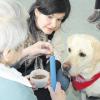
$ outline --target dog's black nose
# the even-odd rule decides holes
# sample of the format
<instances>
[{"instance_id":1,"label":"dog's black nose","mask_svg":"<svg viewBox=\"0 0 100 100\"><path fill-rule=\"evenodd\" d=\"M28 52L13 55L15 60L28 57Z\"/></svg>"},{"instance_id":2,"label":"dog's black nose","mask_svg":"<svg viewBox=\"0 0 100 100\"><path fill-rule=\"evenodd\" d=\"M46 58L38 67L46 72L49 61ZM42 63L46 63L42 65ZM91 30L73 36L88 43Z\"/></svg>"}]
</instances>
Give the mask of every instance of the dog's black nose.
<instances>
[{"instance_id":1,"label":"dog's black nose","mask_svg":"<svg viewBox=\"0 0 100 100\"><path fill-rule=\"evenodd\" d=\"M63 70L68 72L71 68L71 65L68 63L63 63Z\"/></svg>"},{"instance_id":2,"label":"dog's black nose","mask_svg":"<svg viewBox=\"0 0 100 100\"><path fill-rule=\"evenodd\" d=\"M69 75L69 71L71 67L72 66L68 63L63 63L63 73L66 77L67 76Z\"/></svg>"}]
</instances>

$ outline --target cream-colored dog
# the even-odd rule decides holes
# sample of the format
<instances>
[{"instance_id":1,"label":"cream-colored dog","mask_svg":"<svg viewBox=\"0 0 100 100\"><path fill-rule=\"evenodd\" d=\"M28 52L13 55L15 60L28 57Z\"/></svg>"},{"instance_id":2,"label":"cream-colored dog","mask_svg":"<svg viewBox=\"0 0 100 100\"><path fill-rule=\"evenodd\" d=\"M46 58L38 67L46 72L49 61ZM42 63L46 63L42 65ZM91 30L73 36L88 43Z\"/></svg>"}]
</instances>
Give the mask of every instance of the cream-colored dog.
<instances>
[{"instance_id":1,"label":"cream-colored dog","mask_svg":"<svg viewBox=\"0 0 100 100\"><path fill-rule=\"evenodd\" d=\"M74 34L76 35L72 35L68 37L67 42L67 49L68 55L66 61L64 63L64 68L63 66L64 72L68 71L72 78L72 82L74 87L78 90L80 91L84 91L84 94L85 92L87 96L91 96L100 97L100 41L98 40L93 36L88 35L84 34Z\"/></svg>"}]
</instances>

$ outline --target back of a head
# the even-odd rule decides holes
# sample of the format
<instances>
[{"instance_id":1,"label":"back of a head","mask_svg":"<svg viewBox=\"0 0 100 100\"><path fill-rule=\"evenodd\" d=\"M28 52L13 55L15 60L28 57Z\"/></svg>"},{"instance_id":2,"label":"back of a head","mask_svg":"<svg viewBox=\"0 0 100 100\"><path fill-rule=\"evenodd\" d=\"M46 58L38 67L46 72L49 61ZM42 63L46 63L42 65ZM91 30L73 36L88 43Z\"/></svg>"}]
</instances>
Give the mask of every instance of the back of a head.
<instances>
[{"instance_id":1,"label":"back of a head","mask_svg":"<svg viewBox=\"0 0 100 100\"><path fill-rule=\"evenodd\" d=\"M22 6L22 4L21 6L18 2L7 0L3 0L5 1L0 1L0 52L4 50L6 48L13 48L17 47L20 43L26 39L28 30L27 23L28 14Z\"/></svg>"}]
</instances>

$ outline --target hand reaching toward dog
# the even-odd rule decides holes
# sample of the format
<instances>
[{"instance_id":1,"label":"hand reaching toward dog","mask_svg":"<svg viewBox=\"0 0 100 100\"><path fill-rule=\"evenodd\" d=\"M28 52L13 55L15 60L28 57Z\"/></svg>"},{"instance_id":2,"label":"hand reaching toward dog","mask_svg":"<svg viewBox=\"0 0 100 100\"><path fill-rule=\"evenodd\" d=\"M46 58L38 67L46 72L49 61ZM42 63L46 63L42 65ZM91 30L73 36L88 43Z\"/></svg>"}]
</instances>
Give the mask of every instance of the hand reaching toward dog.
<instances>
[{"instance_id":1,"label":"hand reaching toward dog","mask_svg":"<svg viewBox=\"0 0 100 100\"><path fill-rule=\"evenodd\" d=\"M27 55L31 55L36 56L34 55L44 54L48 55L51 54L52 50L53 51L52 45L51 44L47 42L40 41L28 47L23 50L22 57L26 56Z\"/></svg>"},{"instance_id":2,"label":"hand reaching toward dog","mask_svg":"<svg viewBox=\"0 0 100 100\"><path fill-rule=\"evenodd\" d=\"M42 55L40 54L50 55L52 53L53 49L51 44L47 42L40 41L24 49L19 50L21 49L17 50L19 51L11 49L8 48L4 50L2 58L0 61L1 62L7 64L13 64L26 56L30 55L33 56Z\"/></svg>"}]
</instances>

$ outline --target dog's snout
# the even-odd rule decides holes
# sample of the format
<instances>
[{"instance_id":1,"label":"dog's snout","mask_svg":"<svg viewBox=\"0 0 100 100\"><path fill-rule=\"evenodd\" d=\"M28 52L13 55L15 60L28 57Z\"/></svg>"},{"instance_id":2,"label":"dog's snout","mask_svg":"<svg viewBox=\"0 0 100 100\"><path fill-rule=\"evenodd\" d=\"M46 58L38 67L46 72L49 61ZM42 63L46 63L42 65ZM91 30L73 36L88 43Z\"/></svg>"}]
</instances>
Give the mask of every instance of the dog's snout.
<instances>
[{"instance_id":1,"label":"dog's snout","mask_svg":"<svg viewBox=\"0 0 100 100\"><path fill-rule=\"evenodd\" d=\"M63 63L63 72L64 76L67 76L68 78L69 72L69 71L71 67L70 63L66 62L68 63L64 62L66 63Z\"/></svg>"},{"instance_id":2,"label":"dog's snout","mask_svg":"<svg viewBox=\"0 0 100 100\"><path fill-rule=\"evenodd\" d=\"M64 64L63 62L63 70L65 71L69 71L71 67L71 65L70 64L65 62Z\"/></svg>"}]
</instances>

